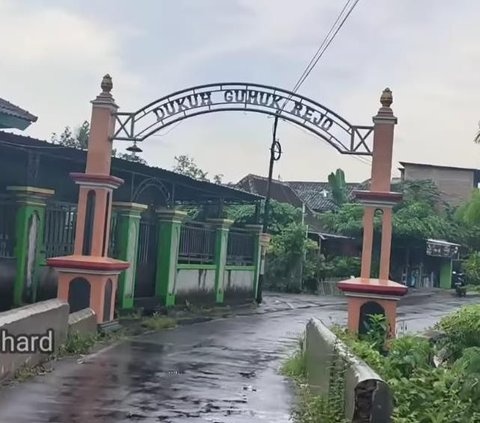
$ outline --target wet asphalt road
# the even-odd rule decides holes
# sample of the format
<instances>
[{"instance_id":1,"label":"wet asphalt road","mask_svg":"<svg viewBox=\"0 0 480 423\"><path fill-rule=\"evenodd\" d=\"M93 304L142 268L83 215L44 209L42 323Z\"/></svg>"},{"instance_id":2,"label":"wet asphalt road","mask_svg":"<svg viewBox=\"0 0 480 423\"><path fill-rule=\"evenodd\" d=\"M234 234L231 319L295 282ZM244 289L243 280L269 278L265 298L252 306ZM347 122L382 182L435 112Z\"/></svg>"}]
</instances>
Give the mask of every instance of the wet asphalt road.
<instances>
[{"instance_id":1,"label":"wet asphalt road","mask_svg":"<svg viewBox=\"0 0 480 423\"><path fill-rule=\"evenodd\" d=\"M345 323L346 308L342 298L324 298L304 296L269 295L258 313L202 323L139 337L108 348L83 360L65 360L57 364L54 372L4 389L0 393L0 423L50 423L189 422L210 422L214 423L259 422L288 423L294 394L292 384L277 373L282 360L293 348L308 319L314 316L326 322ZM442 294L431 297L413 297L406 300L399 310L400 325L410 331L417 331L430 326L441 316L464 303L479 302L478 298L458 299Z\"/></svg>"}]
</instances>

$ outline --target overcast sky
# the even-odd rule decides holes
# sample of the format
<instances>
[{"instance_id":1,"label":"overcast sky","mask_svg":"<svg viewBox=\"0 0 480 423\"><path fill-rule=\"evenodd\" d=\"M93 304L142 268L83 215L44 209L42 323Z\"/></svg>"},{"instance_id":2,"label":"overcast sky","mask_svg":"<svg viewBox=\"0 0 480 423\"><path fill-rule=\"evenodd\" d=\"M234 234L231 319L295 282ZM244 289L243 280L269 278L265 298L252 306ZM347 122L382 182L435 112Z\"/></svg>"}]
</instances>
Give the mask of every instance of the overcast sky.
<instances>
[{"instance_id":1,"label":"overcast sky","mask_svg":"<svg viewBox=\"0 0 480 423\"><path fill-rule=\"evenodd\" d=\"M40 118L24 133L47 140L53 131L60 132L65 125L77 126L90 115L90 101L98 94L101 77L110 72L114 82L113 94L122 111L134 111L148 102L177 90L204 83L226 81L256 82L291 89L345 3L341 0L113 0L92 1L67 0L0 0L0 96L28 110ZM348 21L299 92L334 110L352 123L369 125L378 108L381 91L388 85L394 93L393 109L399 120L396 130L394 170L400 160L480 168L480 147L472 143L480 118L480 24L480 2L473 0L361 0ZM143 143L144 155L149 164L171 169L176 154L192 155L202 168L212 174L223 173L227 181L236 181L249 172L266 176L272 121L263 115L224 112L187 119L170 131L171 126ZM293 126L281 122L278 132L285 153L273 174L285 180L322 180L338 167L345 169L347 181L360 181L371 176L368 164L355 158L341 155L323 141Z\"/></svg>"}]
</instances>

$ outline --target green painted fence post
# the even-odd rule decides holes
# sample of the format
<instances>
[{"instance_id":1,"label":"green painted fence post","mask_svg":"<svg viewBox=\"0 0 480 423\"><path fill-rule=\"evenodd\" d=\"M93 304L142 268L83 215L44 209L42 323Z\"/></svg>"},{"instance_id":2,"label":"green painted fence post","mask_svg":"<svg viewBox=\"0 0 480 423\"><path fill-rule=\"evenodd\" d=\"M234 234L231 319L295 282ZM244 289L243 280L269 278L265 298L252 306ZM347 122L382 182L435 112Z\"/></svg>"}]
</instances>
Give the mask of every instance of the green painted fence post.
<instances>
[{"instance_id":1,"label":"green painted fence post","mask_svg":"<svg viewBox=\"0 0 480 423\"><path fill-rule=\"evenodd\" d=\"M231 220L219 218L217 219L209 219L208 222L215 226L216 230L215 255L214 263L216 267L215 272L215 283L216 303L220 304L224 302L224 277L227 258L228 237L229 229L234 222Z\"/></svg>"},{"instance_id":2,"label":"green painted fence post","mask_svg":"<svg viewBox=\"0 0 480 423\"><path fill-rule=\"evenodd\" d=\"M157 212L159 225L158 226L158 238L157 261L155 288L155 296L162 301L164 305L169 306L175 305L175 282L177 270L178 257L180 241L180 233L183 220L187 217L187 213L172 209L159 209Z\"/></svg>"},{"instance_id":3,"label":"green painted fence post","mask_svg":"<svg viewBox=\"0 0 480 423\"><path fill-rule=\"evenodd\" d=\"M115 249L117 254L115 258L130 262L130 267L119 275L118 301L120 309L133 309L136 274L137 258L141 212L147 210L147 205L125 202L115 202L111 205L117 214L117 232L116 245Z\"/></svg>"},{"instance_id":4,"label":"green painted fence post","mask_svg":"<svg viewBox=\"0 0 480 423\"><path fill-rule=\"evenodd\" d=\"M15 242L14 255L16 258L16 272L13 297L13 306L20 306L26 303L35 302L38 279L38 271L44 248L44 235L46 200L54 194L53 190L34 187L22 186L10 186L6 189L15 195L18 206L16 214L15 233Z\"/></svg>"},{"instance_id":5,"label":"green painted fence post","mask_svg":"<svg viewBox=\"0 0 480 423\"><path fill-rule=\"evenodd\" d=\"M262 248L261 241L260 237L263 229L262 225L257 225L254 224L250 225L245 225L246 229L252 232L252 236L254 236L254 252L253 256L254 274L254 283L253 290L254 298L257 298L257 294L259 277L262 258Z\"/></svg>"}]
</instances>

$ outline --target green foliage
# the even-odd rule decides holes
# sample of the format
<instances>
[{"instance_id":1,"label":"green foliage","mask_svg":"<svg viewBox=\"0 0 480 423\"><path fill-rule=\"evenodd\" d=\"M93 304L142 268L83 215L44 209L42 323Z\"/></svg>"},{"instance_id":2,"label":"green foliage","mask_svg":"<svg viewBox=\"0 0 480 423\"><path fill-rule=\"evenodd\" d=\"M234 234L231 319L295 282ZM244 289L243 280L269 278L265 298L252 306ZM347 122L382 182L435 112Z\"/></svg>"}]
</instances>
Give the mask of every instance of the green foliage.
<instances>
[{"instance_id":1,"label":"green foliage","mask_svg":"<svg viewBox=\"0 0 480 423\"><path fill-rule=\"evenodd\" d=\"M307 377L307 373L305 355L303 349L304 337L298 339L298 347L296 351L282 363L281 370L282 374L302 383L305 379Z\"/></svg>"},{"instance_id":2,"label":"green foliage","mask_svg":"<svg viewBox=\"0 0 480 423\"><path fill-rule=\"evenodd\" d=\"M336 256L326 260L324 268L324 273L325 277L333 277L348 278L352 276L359 276L361 267L361 259L358 257L340 256Z\"/></svg>"},{"instance_id":3,"label":"green foliage","mask_svg":"<svg viewBox=\"0 0 480 423\"><path fill-rule=\"evenodd\" d=\"M472 225L480 225L480 190L477 188L473 190L472 195L470 200L458 208L456 215L457 218L467 224Z\"/></svg>"},{"instance_id":4,"label":"green foliage","mask_svg":"<svg viewBox=\"0 0 480 423\"><path fill-rule=\"evenodd\" d=\"M480 285L480 252L476 251L469 256L467 260L465 260L462 264L465 274L468 283L472 285Z\"/></svg>"},{"instance_id":5,"label":"green foliage","mask_svg":"<svg viewBox=\"0 0 480 423\"><path fill-rule=\"evenodd\" d=\"M69 126L66 126L63 132L59 135L52 133L51 138L51 142L54 144L58 144L66 147L79 149L82 150L87 150L90 131L90 126L88 121L84 121L73 133ZM134 153L119 153L116 149L112 149L112 156L124 160L146 164L146 161Z\"/></svg>"},{"instance_id":6,"label":"green foliage","mask_svg":"<svg viewBox=\"0 0 480 423\"><path fill-rule=\"evenodd\" d=\"M299 423L346 423L344 416L345 373L347 364L343 358L335 351L336 358L333 362L330 373L329 393L321 395L314 394L307 384L307 371L302 339L300 339L297 350L282 364L281 373L291 378L297 382L299 395L299 399L294 407L292 414L293 421Z\"/></svg>"},{"instance_id":7,"label":"green foliage","mask_svg":"<svg viewBox=\"0 0 480 423\"><path fill-rule=\"evenodd\" d=\"M340 209L335 212L327 212L320 215L319 218L320 222L328 229L336 233L354 237L363 235L363 219L364 209L361 204L345 203Z\"/></svg>"},{"instance_id":8,"label":"green foliage","mask_svg":"<svg viewBox=\"0 0 480 423\"><path fill-rule=\"evenodd\" d=\"M445 337L442 341L442 346L446 349L449 360L455 360L461 357L463 351L471 347L480 347L480 304L471 304L463 307L451 314L443 318L437 323L436 327L445 333Z\"/></svg>"},{"instance_id":9,"label":"green foliage","mask_svg":"<svg viewBox=\"0 0 480 423\"><path fill-rule=\"evenodd\" d=\"M76 332L74 333L69 333L67 337L66 343L60 347L60 355L84 355L90 353L96 342L100 339L100 335L96 333L92 334L80 334Z\"/></svg>"},{"instance_id":10,"label":"green foliage","mask_svg":"<svg viewBox=\"0 0 480 423\"><path fill-rule=\"evenodd\" d=\"M197 180L211 182L207 176L208 172L203 171L195 162L194 158L187 155L174 156L175 163L176 162L173 168L174 172L190 177ZM223 175L219 174L213 176L213 182L219 184L223 183L222 182Z\"/></svg>"},{"instance_id":11,"label":"green foliage","mask_svg":"<svg viewBox=\"0 0 480 423\"><path fill-rule=\"evenodd\" d=\"M305 259L307 245L311 245L309 241L305 239L305 226L293 223L284 228L281 232L273 237L267 251L266 276L266 280L271 288L278 289L289 292L299 292L301 289L300 273L302 264Z\"/></svg>"},{"instance_id":12,"label":"green foliage","mask_svg":"<svg viewBox=\"0 0 480 423\"><path fill-rule=\"evenodd\" d=\"M370 345L381 354L385 354L385 347L389 331L388 323L386 317L382 314L373 314L368 316L368 331L365 338Z\"/></svg>"},{"instance_id":13,"label":"green foliage","mask_svg":"<svg viewBox=\"0 0 480 423\"><path fill-rule=\"evenodd\" d=\"M334 203L339 207L346 203L348 199L347 184L346 186L344 170L338 168L335 173L328 174L328 180L331 190Z\"/></svg>"},{"instance_id":14,"label":"green foliage","mask_svg":"<svg viewBox=\"0 0 480 423\"><path fill-rule=\"evenodd\" d=\"M162 315L158 313L154 313L151 317L146 318L142 321L142 325L145 329L154 331L158 331L166 329L171 329L176 327L176 321L173 319Z\"/></svg>"},{"instance_id":15,"label":"green foliage","mask_svg":"<svg viewBox=\"0 0 480 423\"><path fill-rule=\"evenodd\" d=\"M359 339L350 335L344 330L337 327L332 329L348 345L352 352L369 364L386 382L393 391L395 405L393 423L447 423L454 422L461 423L480 422L480 304L466 306L441 320L437 326L446 335L434 344L420 336L404 336L391 340L387 345L388 355L382 356L378 350L378 343L372 342L372 334L365 339ZM433 356L447 349L450 359L438 368L433 364ZM383 327L377 337L381 340Z\"/></svg>"}]
</instances>

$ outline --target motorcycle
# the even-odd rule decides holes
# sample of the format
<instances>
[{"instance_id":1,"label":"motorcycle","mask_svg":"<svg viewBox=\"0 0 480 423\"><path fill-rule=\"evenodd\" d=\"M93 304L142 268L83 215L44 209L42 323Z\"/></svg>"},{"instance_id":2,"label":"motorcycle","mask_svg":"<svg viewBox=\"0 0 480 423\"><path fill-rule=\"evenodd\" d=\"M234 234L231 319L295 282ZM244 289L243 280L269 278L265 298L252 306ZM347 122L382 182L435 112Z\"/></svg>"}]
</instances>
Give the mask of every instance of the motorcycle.
<instances>
[{"instance_id":1,"label":"motorcycle","mask_svg":"<svg viewBox=\"0 0 480 423\"><path fill-rule=\"evenodd\" d=\"M465 279L463 273L458 273L454 271L452 274L453 278L453 282L455 289L456 295L459 297L465 297L466 295L466 286Z\"/></svg>"}]
</instances>

